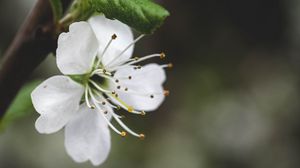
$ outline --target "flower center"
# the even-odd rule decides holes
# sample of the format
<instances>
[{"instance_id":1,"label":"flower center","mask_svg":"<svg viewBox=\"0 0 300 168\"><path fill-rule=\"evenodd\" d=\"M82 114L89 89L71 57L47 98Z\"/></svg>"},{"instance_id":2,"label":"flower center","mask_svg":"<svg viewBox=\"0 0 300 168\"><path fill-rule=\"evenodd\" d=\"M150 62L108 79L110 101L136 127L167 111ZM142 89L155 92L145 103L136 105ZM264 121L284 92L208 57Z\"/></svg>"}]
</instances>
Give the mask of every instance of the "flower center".
<instances>
[{"instance_id":1,"label":"flower center","mask_svg":"<svg viewBox=\"0 0 300 168\"><path fill-rule=\"evenodd\" d=\"M165 53L156 54L152 54L141 58L135 57L136 58L131 58L115 65L114 64L122 55L128 49L135 43L145 35L142 35L135 40L131 43L119 54L110 62L104 66L101 61L110 45L117 37L114 33L110 40L104 49L101 55L95 58L94 62L93 67L90 73L84 76L84 83L85 90L84 99L86 104L89 108L93 109L101 114L104 118L110 128L123 137L127 135L127 132L134 136L144 139L146 135L142 134L139 134L133 131L123 123L122 119L123 117L115 113L113 109L118 110L123 109L129 112L135 114L144 115L147 113L144 111L139 111L134 108L119 97L118 93L145 96L150 99L154 99L156 95L163 95L167 96L169 93L169 91L165 91L162 93L141 93L133 90L135 88L129 88L121 84L123 80L133 80L131 75L115 78L114 73L120 69L127 68L131 66L137 71L143 67L140 65L135 65L143 61L155 57L165 58ZM113 118L125 131L120 131L111 123L109 118ZM167 64L165 65L161 65L162 68L171 67L171 64ZM116 88L112 88L111 84Z\"/></svg>"}]
</instances>

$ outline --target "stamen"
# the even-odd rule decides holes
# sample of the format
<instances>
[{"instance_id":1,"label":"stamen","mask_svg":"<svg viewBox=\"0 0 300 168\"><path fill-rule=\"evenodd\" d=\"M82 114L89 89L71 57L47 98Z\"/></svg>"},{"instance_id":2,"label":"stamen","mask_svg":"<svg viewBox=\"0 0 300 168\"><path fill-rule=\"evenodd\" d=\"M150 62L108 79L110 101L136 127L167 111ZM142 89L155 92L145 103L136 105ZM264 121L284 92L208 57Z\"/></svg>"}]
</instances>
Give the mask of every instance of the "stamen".
<instances>
[{"instance_id":1,"label":"stamen","mask_svg":"<svg viewBox=\"0 0 300 168\"><path fill-rule=\"evenodd\" d=\"M99 75L107 75L111 76L113 75L109 72L108 72L104 69L97 69L93 71L90 75L90 77L91 77L96 74Z\"/></svg>"},{"instance_id":2,"label":"stamen","mask_svg":"<svg viewBox=\"0 0 300 168\"><path fill-rule=\"evenodd\" d=\"M89 101L89 97L88 99L89 95L89 91L88 93L89 87L90 86L86 85L85 90L85 101L88 107L88 108L93 109L96 107L92 105L91 105Z\"/></svg>"},{"instance_id":3,"label":"stamen","mask_svg":"<svg viewBox=\"0 0 300 168\"><path fill-rule=\"evenodd\" d=\"M131 65L147 60L154 57L160 57L161 59L165 58L165 57L164 53L160 53L162 54L153 54L149 55L139 58L140 57L135 57L130 59L129 62L125 63L127 62L125 60L122 64L121 62L121 65L113 68L112 70L116 70L122 68L120 67L125 67ZM139 67L141 67L140 65Z\"/></svg>"},{"instance_id":4,"label":"stamen","mask_svg":"<svg viewBox=\"0 0 300 168\"><path fill-rule=\"evenodd\" d=\"M112 42L113 40L117 38L116 34L113 34L111 37L111 38L105 47L102 53L100 58L98 58L98 60L96 64L96 67L99 67L100 64L102 59L103 58L105 53Z\"/></svg>"},{"instance_id":5,"label":"stamen","mask_svg":"<svg viewBox=\"0 0 300 168\"><path fill-rule=\"evenodd\" d=\"M121 57L128 49L142 38L146 35L144 34L141 35L137 38L131 43L117 56L111 61L107 64L107 68L108 67Z\"/></svg>"},{"instance_id":6,"label":"stamen","mask_svg":"<svg viewBox=\"0 0 300 168\"><path fill-rule=\"evenodd\" d=\"M107 90L106 90L102 88L97 84L93 81L91 80L88 81L91 83L93 83L91 84L97 88L95 89L99 89L98 90L103 92L106 93L111 93L111 91Z\"/></svg>"},{"instance_id":7,"label":"stamen","mask_svg":"<svg viewBox=\"0 0 300 168\"><path fill-rule=\"evenodd\" d=\"M129 133L134 136L139 137L141 137L142 134L138 134L133 131L129 128L117 117L116 117L114 113L112 115L114 118L119 124L119 125Z\"/></svg>"},{"instance_id":8,"label":"stamen","mask_svg":"<svg viewBox=\"0 0 300 168\"><path fill-rule=\"evenodd\" d=\"M123 131L124 132L123 130L121 133L121 131L120 131L111 124L109 120L108 120L104 114L104 113L101 112L102 110L100 106L96 103L94 102L94 103L96 107L99 111L102 116L111 129L117 133L117 134L122 135L122 133ZM97 101L96 100L95 97L91 94L91 97L93 101ZM113 111L112 113L111 111L112 115L114 115ZM116 118L118 117L116 116L115 116Z\"/></svg>"},{"instance_id":9,"label":"stamen","mask_svg":"<svg viewBox=\"0 0 300 168\"><path fill-rule=\"evenodd\" d=\"M138 111L133 108L133 107L128 105L123 101L119 98L114 95L107 95L110 97L115 99L115 102L116 100L119 104L118 106L117 104L117 109L118 111L121 107L122 108L127 111L134 114L144 115L141 113L143 113L142 111Z\"/></svg>"},{"instance_id":10,"label":"stamen","mask_svg":"<svg viewBox=\"0 0 300 168\"><path fill-rule=\"evenodd\" d=\"M171 68L169 69L173 68L173 64L172 63L168 63L170 64L161 65L162 68Z\"/></svg>"}]
</instances>

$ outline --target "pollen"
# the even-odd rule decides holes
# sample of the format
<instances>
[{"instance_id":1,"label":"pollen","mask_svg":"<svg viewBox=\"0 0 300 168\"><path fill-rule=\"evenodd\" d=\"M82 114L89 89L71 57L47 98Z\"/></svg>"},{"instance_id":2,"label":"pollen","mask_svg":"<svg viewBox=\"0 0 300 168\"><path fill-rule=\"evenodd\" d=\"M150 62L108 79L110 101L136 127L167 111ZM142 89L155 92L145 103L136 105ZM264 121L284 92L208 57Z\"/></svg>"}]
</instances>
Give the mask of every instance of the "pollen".
<instances>
[{"instance_id":1,"label":"pollen","mask_svg":"<svg viewBox=\"0 0 300 168\"><path fill-rule=\"evenodd\" d=\"M114 33L111 38L114 39L118 38L117 37L116 33L115 35Z\"/></svg>"},{"instance_id":2,"label":"pollen","mask_svg":"<svg viewBox=\"0 0 300 168\"><path fill-rule=\"evenodd\" d=\"M127 112L128 111L129 112L133 112L133 110L134 110L132 106L128 106Z\"/></svg>"},{"instance_id":3,"label":"pollen","mask_svg":"<svg viewBox=\"0 0 300 168\"><path fill-rule=\"evenodd\" d=\"M142 141L143 140L145 139L145 135L144 134L140 134L139 137Z\"/></svg>"},{"instance_id":4,"label":"pollen","mask_svg":"<svg viewBox=\"0 0 300 168\"><path fill-rule=\"evenodd\" d=\"M124 131L122 131L120 135L123 137L124 137L128 134Z\"/></svg>"},{"instance_id":5,"label":"pollen","mask_svg":"<svg viewBox=\"0 0 300 168\"><path fill-rule=\"evenodd\" d=\"M160 53L160 59L164 59L166 56L164 52Z\"/></svg>"},{"instance_id":6,"label":"pollen","mask_svg":"<svg viewBox=\"0 0 300 168\"><path fill-rule=\"evenodd\" d=\"M169 90L164 90L163 94L165 95L163 96L169 96L170 92Z\"/></svg>"}]
</instances>

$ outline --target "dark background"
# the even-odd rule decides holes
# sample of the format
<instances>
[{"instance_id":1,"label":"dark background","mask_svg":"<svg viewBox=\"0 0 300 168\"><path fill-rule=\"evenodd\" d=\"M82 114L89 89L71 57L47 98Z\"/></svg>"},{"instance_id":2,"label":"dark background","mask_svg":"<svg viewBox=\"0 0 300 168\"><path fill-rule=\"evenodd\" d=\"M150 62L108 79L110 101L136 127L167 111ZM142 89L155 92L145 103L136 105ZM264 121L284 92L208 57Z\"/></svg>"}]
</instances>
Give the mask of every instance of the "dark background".
<instances>
[{"instance_id":1,"label":"dark background","mask_svg":"<svg viewBox=\"0 0 300 168\"><path fill-rule=\"evenodd\" d=\"M172 0L162 0L158 2L167 8L171 14L162 27L153 35L145 38L136 45L135 54L140 55L163 51L167 54L167 60L176 65L172 70L168 70L168 80L164 86L172 92L160 109L142 118L134 116L128 116L126 120L131 127L146 133L147 137L144 141L131 137L121 138L113 133L112 150L108 160L101 166L108 168L116 167L159 168L262 168L270 167L275 168L294 168L300 166L300 129L299 102L300 92L299 82L300 68L300 0L192 0L188 1ZM43 168L62 167L91 167L90 163L76 164L66 154L63 144L63 132L50 135L39 135L34 128L36 115L20 120L9 127L0 137L0 167L9 168L20 167ZM35 0L20 0L2 1L0 3L0 54L4 52ZM45 79L55 74L59 74L55 64L55 58L50 56L35 72L30 79L40 78Z\"/></svg>"}]
</instances>

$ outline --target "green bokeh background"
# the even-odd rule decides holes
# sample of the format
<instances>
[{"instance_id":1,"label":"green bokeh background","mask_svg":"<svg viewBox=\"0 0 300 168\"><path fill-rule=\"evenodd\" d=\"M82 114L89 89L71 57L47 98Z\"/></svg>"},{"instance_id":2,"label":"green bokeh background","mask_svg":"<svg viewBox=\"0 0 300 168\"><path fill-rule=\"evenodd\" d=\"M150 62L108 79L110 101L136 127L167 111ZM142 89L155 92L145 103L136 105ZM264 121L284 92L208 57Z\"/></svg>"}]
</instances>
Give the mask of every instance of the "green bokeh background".
<instances>
[{"instance_id":1,"label":"green bokeh background","mask_svg":"<svg viewBox=\"0 0 300 168\"><path fill-rule=\"evenodd\" d=\"M171 91L170 95L159 109L144 117L136 116L127 116L125 120L129 126L145 133L147 137L144 141L131 137L122 138L112 132L112 150L108 160L100 167L107 168L226 168L294 168L300 166L300 103L299 69L300 61L300 2L296 0L194 0L187 1L172 0L162 0L158 2L170 10L171 15L163 26L152 36L146 37L135 46L135 54L140 56L157 52L164 51L167 55L167 61L171 61L176 66L171 70L167 70L168 78L165 87ZM65 153L63 131L55 134L45 135L38 134L34 127L34 122L38 115L35 114L18 120L7 128L0 136L0 168L59 168L94 167L89 163L77 164ZM0 1L0 53L4 52L22 22L36 0ZM54 57L50 56L37 68L30 80L45 79L60 72L56 68Z\"/></svg>"}]
</instances>

